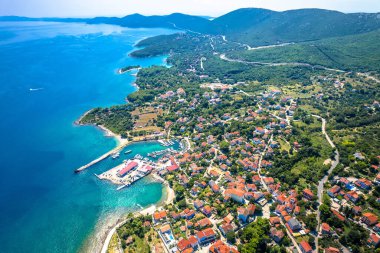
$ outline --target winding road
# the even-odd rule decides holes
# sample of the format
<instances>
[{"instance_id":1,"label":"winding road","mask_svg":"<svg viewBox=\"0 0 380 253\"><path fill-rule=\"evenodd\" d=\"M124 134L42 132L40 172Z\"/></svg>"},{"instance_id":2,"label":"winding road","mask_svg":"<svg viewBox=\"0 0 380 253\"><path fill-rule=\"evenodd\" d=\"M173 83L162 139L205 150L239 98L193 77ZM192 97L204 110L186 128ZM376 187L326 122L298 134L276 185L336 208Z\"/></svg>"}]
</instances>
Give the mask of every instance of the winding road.
<instances>
[{"instance_id":1,"label":"winding road","mask_svg":"<svg viewBox=\"0 0 380 253\"><path fill-rule=\"evenodd\" d=\"M275 63L267 62L253 61L249 61L237 59L233 59L228 57L224 54L220 54L220 59L230 62L235 62L245 64L255 65L262 66L273 66L271 67L278 66L282 66L301 67L306 67L325 70L330 71L342 73L345 73L346 71L338 69L329 68L321 65L313 65L308 63L294 62L281 62Z\"/></svg>"},{"instance_id":2,"label":"winding road","mask_svg":"<svg viewBox=\"0 0 380 253\"><path fill-rule=\"evenodd\" d=\"M335 149L335 155L334 160L331 164L331 166L326 175L319 181L318 188L318 194L317 194L319 205L323 204L322 203L323 194L324 188L324 184L327 182L328 178L332 172L339 163L340 156L338 151L339 150ZM322 133L325 135L326 139L332 148L336 148L335 144L332 142L330 138L326 132L326 120L320 116L316 115L311 115L314 117L322 120ZM318 234L315 241L316 247L316 252L318 253L319 250L318 245L320 226L321 221L320 220L320 212L318 207L317 216L317 228Z\"/></svg>"}]
</instances>

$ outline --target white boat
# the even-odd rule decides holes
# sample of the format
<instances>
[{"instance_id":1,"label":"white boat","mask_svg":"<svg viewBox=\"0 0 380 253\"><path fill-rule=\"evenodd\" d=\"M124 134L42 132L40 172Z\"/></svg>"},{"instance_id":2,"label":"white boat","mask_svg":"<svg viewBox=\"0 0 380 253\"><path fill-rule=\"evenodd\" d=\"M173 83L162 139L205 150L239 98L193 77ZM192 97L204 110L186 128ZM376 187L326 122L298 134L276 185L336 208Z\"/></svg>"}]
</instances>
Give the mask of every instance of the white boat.
<instances>
[{"instance_id":1,"label":"white boat","mask_svg":"<svg viewBox=\"0 0 380 253\"><path fill-rule=\"evenodd\" d=\"M114 159L118 158L120 155L120 153L118 152L116 153L114 153L111 157Z\"/></svg>"}]
</instances>

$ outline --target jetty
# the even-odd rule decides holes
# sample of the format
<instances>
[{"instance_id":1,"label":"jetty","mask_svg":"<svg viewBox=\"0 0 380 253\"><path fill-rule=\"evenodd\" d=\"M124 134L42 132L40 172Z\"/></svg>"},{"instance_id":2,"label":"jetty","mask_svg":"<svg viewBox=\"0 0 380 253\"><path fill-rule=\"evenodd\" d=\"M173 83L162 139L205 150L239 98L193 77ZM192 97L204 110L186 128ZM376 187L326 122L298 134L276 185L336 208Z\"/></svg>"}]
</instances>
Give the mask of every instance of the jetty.
<instances>
[{"instance_id":1,"label":"jetty","mask_svg":"<svg viewBox=\"0 0 380 253\"><path fill-rule=\"evenodd\" d=\"M76 173L78 173L84 170L89 168L94 165L112 155L122 150L125 146L129 144L130 143L126 140L127 141L123 142L115 148L99 157L85 165L82 166L74 171Z\"/></svg>"},{"instance_id":2,"label":"jetty","mask_svg":"<svg viewBox=\"0 0 380 253\"><path fill-rule=\"evenodd\" d=\"M174 143L172 140L158 140L159 143L163 146L167 147L175 144Z\"/></svg>"},{"instance_id":3,"label":"jetty","mask_svg":"<svg viewBox=\"0 0 380 253\"><path fill-rule=\"evenodd\" d=\"M171 147L160 151L155 151L147 154L147 156L155 158L158 156L169 153L179 153Z\"/></svg>"}]
</instances>

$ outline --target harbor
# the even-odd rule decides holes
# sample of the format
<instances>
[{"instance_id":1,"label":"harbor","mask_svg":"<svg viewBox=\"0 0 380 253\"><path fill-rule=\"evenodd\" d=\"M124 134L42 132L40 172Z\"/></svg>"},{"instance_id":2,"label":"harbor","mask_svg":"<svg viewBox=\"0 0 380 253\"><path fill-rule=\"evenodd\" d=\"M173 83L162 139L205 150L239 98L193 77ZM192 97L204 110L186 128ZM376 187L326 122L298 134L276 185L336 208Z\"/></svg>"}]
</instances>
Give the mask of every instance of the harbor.
<instances>
[{"instance_id":1,"label":"harbor","mask_svg":"<svg viewBox=\"0 0 380 253\"><path fill-rule=\"evenodd\" d=\"M129 144L130 143L126 140L124 141L114 149L106 153L92 161L87 164L82 166L74 171L76 173L78 173L89 168L94 165L102 161L110 156L114 157L115 155L116 154L120 152L123 148ZM119 156L115 157L116 158Z\"/></svg>"},{"instance_id":2,"label":"harbor","mask_svg":"<svg viewBox=\"0 0 380 253\"><path fill-rule=\"evenodd\" d=\"M167 162L170 156L177 154L179 146L173 146L180 143L169 140L157 141L157 147L166 147L168 148L153 151L141 154L132 155L133 149L121 149L107 153L107 157L103 159L108 158L107 162L111 168L99 174L95 174L96 177L100 179L109 181L117 186L117 191L130 186L139 180L150 174L158 173L167 166ZM118 160L123 161L119 164L116 164ZM96 162L102 161L100 160Z\"/></svg>"},{"instance_id":3,"label":"harbor","mask_svg":"<svg viewBox=\"0 0 380 253\"><path fill-rule=\"evenodd\" d=\"M151 173L154 168L156 168L156 164L146 159L135 158L125 161L121 164L99 175L94 174L101 180L106 180L110 181L118 186L117 190L120 190L131 185L137 181L143 178Z\"/></svg>"},{"instance_id":4,"label":"harbor","mask_svg":"<svg viewBox=\"0 0 380 253\"><path fill-rule=\"evenodd\" d=\"M174 141L172 140L158 140L158 141L161 145L166 147L174 145Z\"/></svg>"},{"instance_id":5,"label":"harbor","mask_svg":"<svg viewBox=\"0 0 380 253\"><path fill-rule=\"evenodd\" d=\"M85 165L82 166L73 172L78 173L85 170L102 161L109 157L113 159L115 159L119 158L121 153L126 146L132 142L127 141L123 139L123 140L120 145L119 145L115 148ZM151 152L147 154L149 157L156 158L161 155L168 153L171 153L176 152L172 147L165 150L155 151ZM161 146L166 147L172 146L176 144L177 143L173 140L158 140L158 142ZM125 155L129 154L133 152L133 150L127 150L122 153Z\"/></svg>"},{"instance_id":6,"label":"harbor","mask_svg":"<svg viewBox=\"0 0 380 253\"><path fill-rule=\"evenodd\" d=\"M164 150L151 152L146 155L153 158L158 158L156 157L167 154L175 154L179 152L175 150L171 147Z\"/></svg>"}]
</instances>

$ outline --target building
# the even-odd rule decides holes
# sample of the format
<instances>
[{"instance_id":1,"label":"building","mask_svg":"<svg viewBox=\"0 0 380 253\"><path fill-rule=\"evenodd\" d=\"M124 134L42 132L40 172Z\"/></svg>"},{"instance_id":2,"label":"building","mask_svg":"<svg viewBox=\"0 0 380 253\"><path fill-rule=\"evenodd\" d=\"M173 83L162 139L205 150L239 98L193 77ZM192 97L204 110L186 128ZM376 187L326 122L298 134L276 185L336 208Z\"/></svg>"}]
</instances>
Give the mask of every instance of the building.
<instances>
[{"instance_id":1,"label":"building","mask_svg":"<svg viewBox=\"0 0 380 253\"><path fill-rule=\"evenodd\" d=\"M328 193L328 194L331 198L335 198L335 196L339 193L341 189L338 185L334 185L333 187L329 189L327 193Z\"/></svg>"},{"instance_id":2,"label":"building","mask_svg":"<svg viewBox=\"0 0 380 253\"><path fill-rule=\"evenodd\" d=\"M309 200L312 200L314 196L313 192L309 189L305 189L304 191L303 189L303 197Z\"/></svg>"},{"instance_id":3,"label":"building","mask_svg":"<svg viewBox=\"0 0 380 253\"><path fill-rule=\"evenodd\" d=\"M185 250L192 249L196 249L198 245L197 239L193 236L192 236L187 239L182 239L178 242L177 247L180 252L185 252Z\"/></svg>"},{"instance_id":4,"label":"building","mask_svg":"<svg viewBox=\"0 0 380 253\"><path fill-rule=\"evenodd\" d=\"M324 223L323 222L321 227L322 229L322 234L325 235L329 235L331 233L331 229L329 225L330 224Z\"/></svg>"},{"instance_id":5,"label":"building","mask_svg":"<svg viewBox=\"0 0 380 253\"><path fill-rule=\"evenodd\" d=\"M118 177L122 177L132 171L137 168L138 164L138 163L134 161L130 161L132 162L127 163L125 167L118 172L117 175Z\"/></svg>"},{"instance_id":6,"label":"building","mask_svg":"<svg viewBox=\"0 0 380 253\"><path fill-rule=\"evenodd\" d=\"M238 215L238 219L245 223L248 221L248 218L253 216L255 211L256 207L254 204L250 204L246 207L239 207L237 210Z\"/></svg>"},{"instance_id":7,"label":"building","mask_svg":"<svg viewBox=\"0 0 380 253\"><path fill-rule=\"evenodd\" d=\"M210 217L212 214L212 208L208 205L204 206L202 209L201 207L201 211L205 216Z\"/></svg>"},{"instance_id":8,"label":"building","mask_svg":"<svg viewBox=\"0 0 380 253\"><path fill-rule=\"evenodd\" d=\"M340 250L336 248L332 247L327 247L329 248L324 249L324 253L340 253Z\"/></svg>"},{"instance_id":9,"label":"building","mask_svg":"<svg viewBox=\"0 0 380 253\"><path fill-rule=\"evenodd\" d=\"M355 182L355 185L361 188L366 190L370 190L372 187L372 182L367 179L363 178L360 179Z\"/></svg>"},{"instance_id":10,"label":"building","mask_svg":"<svg viewBox=\"0 0 380 253\"><path fill-rule=\"evenodd\" d=\"M158 211L153 214L153 218L154 222L159 222L165 219L166 219L167 215L166 211L165 210L163 211Z\"/></svg>"},{"instance_id":11,"label":"building","mask_svg":"<svg viewBox=\"0 0 380 253\"><path fill-rule=\"evenodd\" d=\"M242 203L244 203L244 199L245 191L237 189L227 189L224 194L225 194L225 196L230 198L237 202Z\"/></svg>"},{"instance_id":12,"label":"building","mask_svg":"<svg viewBox=\"0 0 380 253\"><path fill-rule=\"evenodd\" d=\"M362 222L368 225L368 226L372 226L377 224L378 222L378 218L375 214L371 213L364 213L362 218Z\"/></svg>"},{"instance_id":13,"label":"building","mask_svg":"<svg viewBox=\"0 0 380 253\"><path fill-rule=\"evenodd\" d=\"M219 228L221 232L224 236L226 236L228 232L234 231L234 229L231 223L223 223L223 224L219 226Z\"/></svg>"},{"instance_id":14,"label":"building","mask_svg":"<svg viewBox=\"0 0 380 253\"><path fill-rule=\"evenodd\" d=\"M350 191L346 193L345 198L353 202L354 203L358 202L360 200L360 196L356 193L358 192L352 191Z\"/></svg>"},{"instance_id":15,"label":"building","mask_svg":"<svg viewBox=\"0 0 380 253\"><path fill-rule=\"evenodd\" d=\"M219 193L220 189L220 187L214 182L216 181L211 180L210 179L209 184L211 188L214 193Z\"/></svg>"},{"instance_id":16,"label":"building","mask_svg":"<svg viewBox=\"0 0 380 253\"><path fill-rule=\"evenodd\" d=\"M275 228L272 228L270 231L270 235L273 240L277 243L281 242L281 241L285 235L282 230L279 230Z\"/></svg>"},{"instance_id":17,"label":"building","mask_svg":"<svg viewBox=\"0 0 380 253\"><path fill-rule=\"evenodd\" d=\"M209 252L212 253L239 253L236 249L227 245L220 240L219 240L216 242L210 247Z\"/></svg>"},{"instance_id":18,"label":"building","mask_svg":"<svg viewBox=\"0 0 380 253\"><path fill-rule=\"evenodd\" d=\"M371 233L371 235L369 237L368 242L367 240L368 245L372 246L376 248L378 245L379 247L380 241L380 237L377 235L373 233Z\"/></svg>"},{"instance_id":19,"label":"building","mask_svg":"<svg viewBox=\"0 0 380 253\"><path fill-rule=\"evenodd\" d=\"M203 230L198 232L196 235L197 240L200 245L204 245L209 243L215 240L216 236L215 232L211 228L207 228Z\"/></svg>"},{"instance_id":20,"label":"building","mask_svg":"<svg viewBox=\"0 0 380 253\"><path fill-rule=\"evenodd\" d=\"M195 226L202 229L209 226L212 226L212 224L210 220L206 217L207 218L204 218L196 222Z\"/></svg>"},{"instance_id":21,"label":"building","mask_svg":"<svg viewBox=\"0 0 380 253\"><path fill-rule=\"evenodd\" d=\"M305 241L301 241L299 245L300 248L302 253L312 253L313 251L309 243Z\"/></svg>"},{"instance_id":22,"label":"building","mask_svg":"<svg viewBox=\"0 0 380 253\"><path fill-rule=\"evenodd\" d=\"M291 218L287 223L293 232L294 232L298 231L302 229L302 225L301 224L297 219L293 218Z\"/></svg>"}]
</instances>

